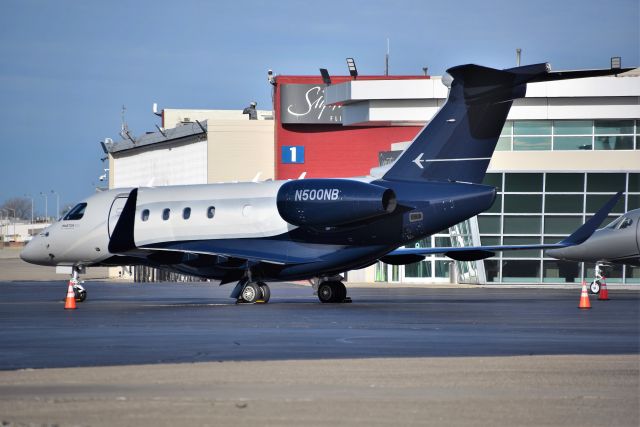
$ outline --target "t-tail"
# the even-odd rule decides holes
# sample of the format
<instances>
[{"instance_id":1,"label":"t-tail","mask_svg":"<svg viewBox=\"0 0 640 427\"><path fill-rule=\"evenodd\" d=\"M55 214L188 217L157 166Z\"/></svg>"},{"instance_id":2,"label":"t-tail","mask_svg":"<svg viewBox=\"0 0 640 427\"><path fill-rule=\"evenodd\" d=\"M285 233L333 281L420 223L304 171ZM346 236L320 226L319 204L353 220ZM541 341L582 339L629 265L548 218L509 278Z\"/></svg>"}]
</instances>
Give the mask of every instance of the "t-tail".
<instances>
[{"instance_id":1,"label":"t-tail","mask_svg":"<svg viewBox=\"0 0 640 427\"><path fill-rule=\"evenodd\" d=\"M525 97L527 83L611 75L624 72L631 69L614 69L550 72L549 64L543 63L501 70L470 64L453 67L446 71L453 78L447 101L435 116L414 139L412 143L383 176L384 180L419 181L451 181L475 183L482 182L513 101Z\"/></svg>"}]
</instances>

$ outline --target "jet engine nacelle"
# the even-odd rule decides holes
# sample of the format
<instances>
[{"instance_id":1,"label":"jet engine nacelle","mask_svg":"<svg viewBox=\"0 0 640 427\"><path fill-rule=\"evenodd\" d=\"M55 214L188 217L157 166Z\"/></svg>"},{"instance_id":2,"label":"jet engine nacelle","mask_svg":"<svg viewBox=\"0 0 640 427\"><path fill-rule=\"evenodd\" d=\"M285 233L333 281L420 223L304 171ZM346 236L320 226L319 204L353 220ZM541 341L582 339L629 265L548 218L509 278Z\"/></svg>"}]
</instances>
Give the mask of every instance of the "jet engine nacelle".
<instances>
[{"instance_id":1,"label":"jet engine nacelle","mask_svg":"<svg viewBox=\"0 0 640 427\"><path fill-rule=\"evenodd\" d=\"M393 190L376 185L363 182L343 179L306 179L286 182L279 190L277 197L277 208L282 218L289 223L298 226L335 226L362 221L391 213L395 210L397 203L396 195Z\"/></svg>"}]
</instances>

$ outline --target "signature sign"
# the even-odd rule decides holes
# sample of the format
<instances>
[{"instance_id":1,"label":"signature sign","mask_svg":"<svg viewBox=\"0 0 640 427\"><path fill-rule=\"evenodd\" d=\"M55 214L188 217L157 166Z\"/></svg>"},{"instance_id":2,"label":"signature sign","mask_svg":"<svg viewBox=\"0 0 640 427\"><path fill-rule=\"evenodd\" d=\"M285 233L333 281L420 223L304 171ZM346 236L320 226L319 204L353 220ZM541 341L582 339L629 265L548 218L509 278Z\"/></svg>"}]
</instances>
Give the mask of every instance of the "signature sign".
<instances>
[{"instance_id":1,"label":"signature sign","mask_svg":"<svg viewBox=\"0 0 640 427\"><path fill-rule=\"evenodd\" d=\"M281 100L280 104L281 112L281 123L306 123L311 124L326 123L330 123L334 124L343 122L341 116L342 110L340 106L327 106L324 101L324 90L327 85L319 84L315 85L303 84L288 84L281 87Z\"/></svg>"}]
</instances>

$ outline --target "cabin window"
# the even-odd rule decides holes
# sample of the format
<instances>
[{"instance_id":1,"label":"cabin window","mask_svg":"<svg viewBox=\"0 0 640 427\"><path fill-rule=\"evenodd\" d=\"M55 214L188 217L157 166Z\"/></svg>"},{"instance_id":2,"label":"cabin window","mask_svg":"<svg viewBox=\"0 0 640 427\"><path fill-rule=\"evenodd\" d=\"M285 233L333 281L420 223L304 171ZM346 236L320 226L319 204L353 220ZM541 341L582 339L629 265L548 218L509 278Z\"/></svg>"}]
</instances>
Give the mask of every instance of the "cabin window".
<instances>
[{"instance_id":1,"label":"cabin window","mask_svg":"<svg viewBox=\"0 0 640 427\"><path fill-rule=\"evenodd\" d=\"M188 220L190 218L191 212L191 208L189 207L187 207L183 209L183 211L182 215L184 220Z\"/></svg>"},{"instance_id":2,"label":"cabin window","mask_svg":"<svg viewBox=\"0 0 640 427\"><path fill-rule=\"evenodd\" d=\"M63 220L79 220L83 217L85 210L87 206L87 203L80 203L75 206L64 216Z\"/></svg>"},{"instance_id":3,"label":"cabin window","mask_svg":"<svg viewBox=\"0 0 640 427\"><path fill-rule=\"evenodd\" d=\"M211 219L212 218L215 216L215 210L216 210L214 206L209 206L207 209L207 218Z\"/></svg>"},{"instance_id":4,"label":"cabin window","mask_svg":"<svg viewBox=\"0 0 640 427\"><path fill-rule=\"evenodd\" d=\"M170 218L170 210L169 208L165 208L162 213L162 219L166 221L167 220Z\"/></svg>"},{"instance_id":5,"label":"cabin window","mask_svg":"<svg viewBox=\"0 0 640 427\"><path fill-rule=\"evenodd\" d=\"M144 209L141 213L141 220L143 221L147 221L149 219L149 215L150 213L149 209Z\"/></svg>"}]
</instances>

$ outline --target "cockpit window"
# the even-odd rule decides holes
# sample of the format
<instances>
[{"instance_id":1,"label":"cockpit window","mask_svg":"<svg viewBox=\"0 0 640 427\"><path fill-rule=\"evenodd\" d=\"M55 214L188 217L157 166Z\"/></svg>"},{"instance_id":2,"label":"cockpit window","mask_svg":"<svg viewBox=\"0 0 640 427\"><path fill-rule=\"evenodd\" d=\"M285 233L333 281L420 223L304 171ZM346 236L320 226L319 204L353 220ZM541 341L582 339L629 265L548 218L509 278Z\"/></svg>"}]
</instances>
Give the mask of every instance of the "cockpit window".
<instances>
[{"instance_id":1,"label":"cockpit window","mask_svg":"<svg viewBox=\"0 0 640 427\"><path fill-rule=\"evenodd\" d=\"M620 223L624 218L625 217L621 216L616 219L604 228L612 229L616 229Z\"/></svg>"},{"instance_id":2,"label":"cockpit window","mask_svg":"<svg viewBox=\"0 0 640 427\"><path fill-rule=\"evenodd\" d=\"M621 222L619 228L619 229L623 229L628 227L632 225L633 224L633 220L631 218L627 217L625 217Z\"/></svg>"},{"instance_id":3,"label":"cockpit window","mask_svg":"<svg viewBox=\"0 0 640 427\"><path fill-rule=\"evenodd\" d=\"M87 203L80 203L75 206L64 216L63 220L79 220L83 217L85 210L87 206Z\"/></svg>"}]
</instances>

